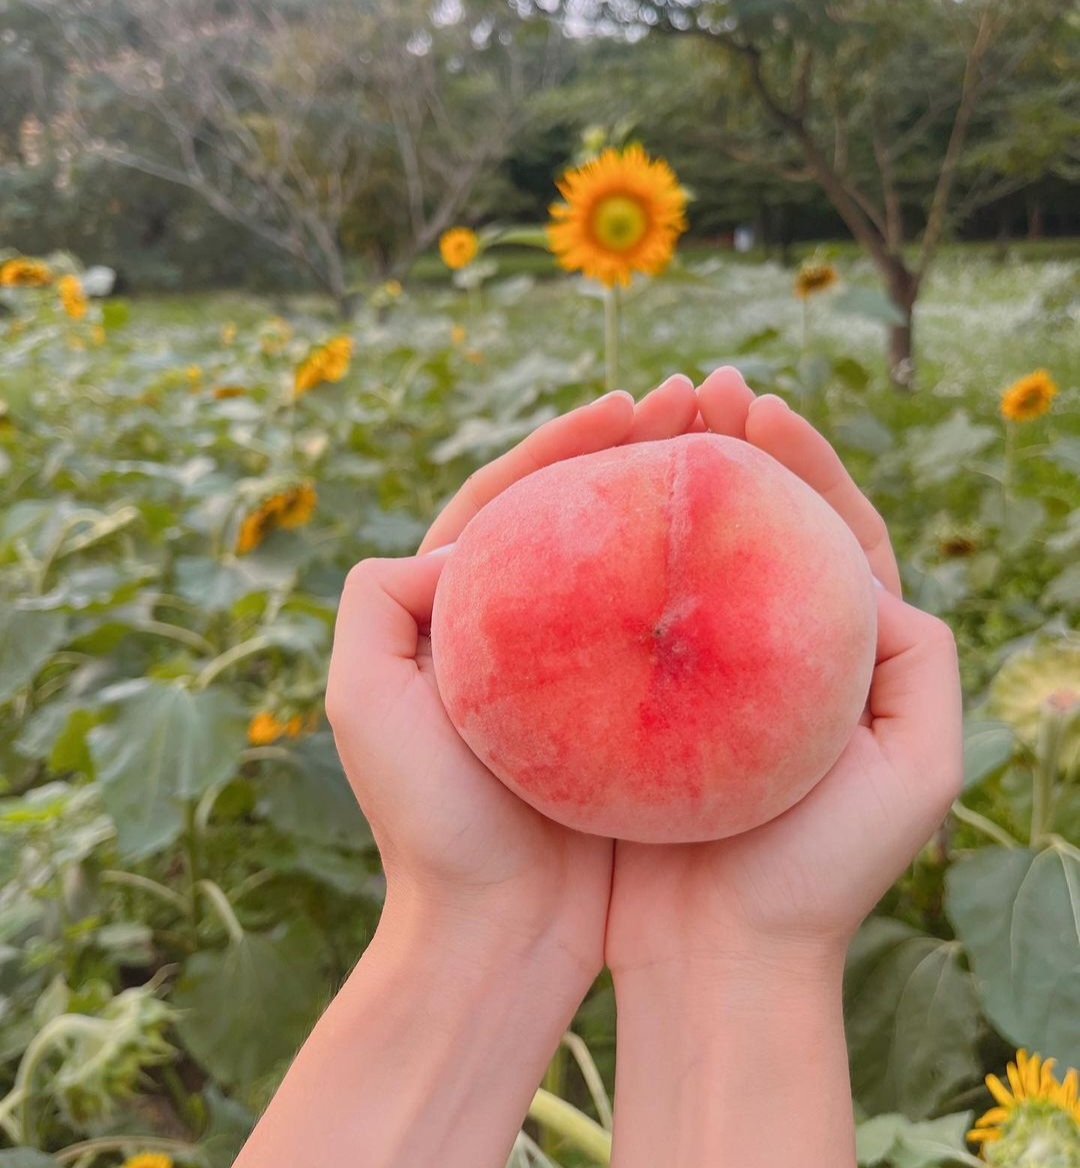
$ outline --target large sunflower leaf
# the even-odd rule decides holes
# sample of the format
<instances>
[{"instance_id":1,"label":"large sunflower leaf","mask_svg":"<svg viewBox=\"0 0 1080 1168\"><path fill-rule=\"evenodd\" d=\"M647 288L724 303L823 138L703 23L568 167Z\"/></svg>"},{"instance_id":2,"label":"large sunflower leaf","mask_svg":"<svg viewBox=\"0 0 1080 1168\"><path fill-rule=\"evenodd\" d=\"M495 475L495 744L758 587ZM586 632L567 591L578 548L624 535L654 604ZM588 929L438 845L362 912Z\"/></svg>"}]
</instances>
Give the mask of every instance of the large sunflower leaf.
<instances>
[{"instance_id":1,"label":"large sunflower leaf","mask_svg":"<svg viewBox=\"0 0 1080 1168\"><path fill-rule=\"evenodd\" d=\"M853 1094L870 1113L901 1112L916 1119L928 1116L958 1091L979 1082L980 1068L976 1047L981 1028L978 1000L970 974L963 967L960 945L920 933L896 920L873 918L858 932L849 952L844 982L846 1029L851 1060Z\"/></svg>"},{"instance_id":2,"label":"large sunflower leaf","mask_svg":"<svg viewBox=\"0 0 1080 1168\"><path fill-rule=\"evenodd\" d=\"M197 952L185 962L173 1001L182 1014L176 1028L187 1049L221 1085L247 1087L274 1071L282 1062L292 1057L310 1030L321 1008L326 1004L327 987L321 974L319 939L314 927L300 919L272 934L248 933L222 950Z\"/></svg>"},{"instance_id":3,"label":"large sunflower leaf","mask_svg":"<svg viewBox=\"0 0 1080 1168\"><path fill-rule=\"evenodd\" d=\"M1009 1042L1057 1059L1063 1066L1080 1066L1080 851L1062 842L1036 852L1030 849L987 848L953 865L946 878L946 911L970 957L979 994L989 1020Z\"/></svg>"},{"instance_id":4,"label":"large sunflower leaf","mask_svg":"<svg viewBox=\"0 0 1080 1168\"><path fill-rule=\"evenodd\" d=\"M195 693L180 683L152 682L123 703L119 716L110 724L95 727L88 736L97 776L101 782L105 806L117 826L119 850L125 858L138 858L155 853L173 842L184 828L185 804L231 777L246 742L244 711L230 691L214 687Z\"/></svg>"},{"instance_id":5,"label":"large sunflower leaf","mask_svg":"<svg viewBox=\"0 0 1080 1168\"><path fill-rule=\"evenodd\" d=\"M67 635L67 618L62 612L22 611L6 604L0 612L0 704L8 700L33 679L52 654L64 641Z\"/></svg>"}]
</instances>

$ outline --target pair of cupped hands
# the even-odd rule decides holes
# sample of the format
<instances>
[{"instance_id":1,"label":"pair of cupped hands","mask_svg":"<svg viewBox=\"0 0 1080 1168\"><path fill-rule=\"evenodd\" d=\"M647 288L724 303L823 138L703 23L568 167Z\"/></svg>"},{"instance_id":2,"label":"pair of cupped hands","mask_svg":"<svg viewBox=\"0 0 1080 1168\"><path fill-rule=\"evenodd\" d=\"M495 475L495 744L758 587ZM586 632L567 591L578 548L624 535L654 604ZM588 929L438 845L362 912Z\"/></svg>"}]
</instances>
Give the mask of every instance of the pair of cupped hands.
<instances>
[{"instance_id":1,"label":"pair of cupped hands","mask_svg":"<svg viewBox=\"0 0 1080 1168\"><path fill-rule=\"evenodd\" d=\"M540 941L564 954L569 972L586 988L605 963L616 973L689 961L742 963L750 974L761 962L840 961L857 926L940 824L959 788L961 776L961 702L954 638L945 623L903 602L897 565L884 521L855 484L827 440L775 395L755 396L735 369L725 366L696 387L683 375L672 376L638 402L621 390L552 420L471 477L433 523L415 557L363 560L347 577L337 622L325 704L345 771L374 834L387 878L386 916L474 941L477 954L494 944L528 955ZM437 688L428 635L433 600L448 548L480 509L518 479L557 461L629 443L657 440L706 430L748 442L775 458L819 493L847 523L862 547L879 586L877 660L865 712L836 764L804 799L776 819L731 839L684 845L645 845L581 834L550 821L502 785L469 750L444 711ZM786 702L805 699L778 691L769 718L784 719Z\"/></svg>"}]
</instances>

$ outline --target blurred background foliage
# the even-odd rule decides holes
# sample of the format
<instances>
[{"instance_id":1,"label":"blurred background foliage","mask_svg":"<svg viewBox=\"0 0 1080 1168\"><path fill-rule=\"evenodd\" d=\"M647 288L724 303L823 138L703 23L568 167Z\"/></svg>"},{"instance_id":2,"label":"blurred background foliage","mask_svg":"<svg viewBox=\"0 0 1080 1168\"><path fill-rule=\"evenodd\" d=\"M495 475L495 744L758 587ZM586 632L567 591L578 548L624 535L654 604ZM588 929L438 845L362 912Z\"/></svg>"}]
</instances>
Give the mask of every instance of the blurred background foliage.
<instances>
[{"instance_id":1,"label":"blurred background foliage","mask_svg":"<svg viewBox=\"0 0 1080 1168\"><path fill-rule=\"evenodd\" d=\"M894 1167L974 1162L963 1132L991 1101L982 1081L1022 1046L1080 1066L1080 647L1075 631L1080 598L1080 250L1077 245L1078 18L1067 4L886 2L555 5L312 0L0 0L0 259L42 255L49 271L0 288L0 1140L0 1168L117 1164L140 1153L225 1168L314 1020L374 931L384 890L376 852L339 767L320 704L337 598L348 566L366 555L407 555L464 476L546 419L599 393L604 375L600 289L557 273L547 251L497 241L536 239L561 169L607 144L639 140L670 161L690 193L691 232L663 278L636 281L623 299L623 383L638 396L675 369L699 378L720 363L737 363L758 392L778 392L825 431L891 526L909 599L949 620L960 645L967 717L965 791L949 819L862 929L849 956L845 1003L862 1164ZM613 1069L613 998L601 977L544 1083L604 1127ZM596 1163L548 1124L528 1126L513 1164ZM1002 416L1003 390L1039 368L1058 388L1027 418ZM480 228L481 254L451 279L433 245L455 223ZM806 259L835 268L834 285L799 300L792 265ZM732 250L738 228L755 232L749 252Z\"/></svg>"}]
</instances>

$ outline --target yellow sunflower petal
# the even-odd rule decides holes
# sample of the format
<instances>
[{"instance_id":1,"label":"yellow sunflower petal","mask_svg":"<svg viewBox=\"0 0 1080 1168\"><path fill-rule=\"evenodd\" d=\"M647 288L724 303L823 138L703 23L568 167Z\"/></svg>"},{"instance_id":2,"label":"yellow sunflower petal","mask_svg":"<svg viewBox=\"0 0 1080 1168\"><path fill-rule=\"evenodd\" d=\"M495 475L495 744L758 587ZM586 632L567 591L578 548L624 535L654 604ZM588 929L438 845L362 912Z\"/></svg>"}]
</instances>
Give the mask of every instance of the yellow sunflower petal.
<instances>
[{"instance_id":1,"label":"yellow sunflower petal","mask_svg":"<svg viewBox=\"0 0 1080 1168\"><path fill-rule=\"evenodd\" d=\"M1066 1108L1076 1108L1080 1095L1080 1073L1075 1069L1069 1069L1062 1083L1062 1102Z\"/></svg>"},{"instance_id":2,"label":"yellow sunflower petal","mask_svg":"<svg viewBox=\"0 0 1080 1168\"><path fill-rule=\"evenodd\" d=\"M1011 1106L1014 1101L1013 1097L1005 1087L997 1076L991 1074L986 1076L985 1083L992 1096L1001 1105L1006 1107Z\"/></svg>"},{"instance_id":3,"label":"yellow sunflower petal","mask_svg":"<svg viewBox=\"0 0 1080 1168\"><path fill-rule=\"evenodd\" d=\"M976 1122L976 1127L989 1127L996 1126L1008 1117L1011 1111L1011 1108L1001 1107L995 1107L983 1114Z\"/></svg>"}]
</instances>

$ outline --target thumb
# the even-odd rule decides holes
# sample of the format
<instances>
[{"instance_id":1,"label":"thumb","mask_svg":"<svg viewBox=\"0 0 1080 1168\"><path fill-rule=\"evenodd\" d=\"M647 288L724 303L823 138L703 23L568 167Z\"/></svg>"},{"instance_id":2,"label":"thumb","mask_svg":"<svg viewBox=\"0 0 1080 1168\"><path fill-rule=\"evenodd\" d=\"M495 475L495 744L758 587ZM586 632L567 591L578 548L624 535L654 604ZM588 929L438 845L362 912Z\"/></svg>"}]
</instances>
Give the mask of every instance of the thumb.
<instances>
[{"instance_id":1,"label":"thumb","mask_svg":"<svg viewBox=\"0 0 1080 1168\"><path fill-rule=\"evenodd\" d=\"M337 617L327 683L326 706L328 718L336 731L342 728L362 710L370 714L372 707L385 707L418 672L416 657L421 633L429 627L435 592L451 545L426 554L398 559L367 559L357 564L349 573L344 586Z\"/></svg>"}]
</instances>

